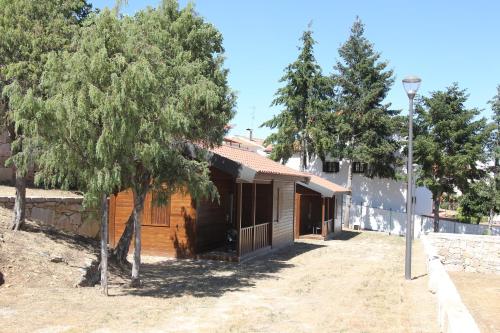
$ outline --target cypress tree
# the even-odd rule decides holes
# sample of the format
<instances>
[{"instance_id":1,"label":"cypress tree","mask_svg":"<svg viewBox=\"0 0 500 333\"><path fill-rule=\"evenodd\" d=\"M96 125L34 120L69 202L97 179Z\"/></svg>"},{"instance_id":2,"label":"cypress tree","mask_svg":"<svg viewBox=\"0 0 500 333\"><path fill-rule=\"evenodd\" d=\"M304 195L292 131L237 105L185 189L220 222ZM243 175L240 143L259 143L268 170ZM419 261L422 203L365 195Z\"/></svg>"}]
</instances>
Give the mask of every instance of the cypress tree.
<instances>
[{"instance_id":1,"label":"cypress tree","mask_svg":"<svg viewBox=\"0 0 500 333\"><path fill-rule=\"evenodd\" d=\"M434 231L438 233L439 223L439 210L442 194L453 194L457 188L463 193L467 193L470 189L470 185L484 176L484 170L478 166L486 161L486 144L490 133L486 125L486 119L474 120L481 112L477 109L469 109L464 106L468 97L465 90L461 90L456 83L442 91L435 91L428 97L422 98L417 105L416 110L417 116L416 120L415 147L414 155L416 162L422 167L417 176L417 183L426 186L432 193L434 205Z\"/></svg>"},{"instance_id":2,"label":"cypress tree","mask_svg":"<svg viewBox=\"0 0 500 333\"><path fill-rule=\"evenodd\" d=\"M194 198L218 196L209 178L208 165L204 158L204 149L221 143L225 132L225 126L233 115L234 96L227 84L227 70L223 68L222 36L213 26L205 22L188 6L180 10L176 1L163 1L157 9L150 8L140 12L134 17L120 17L106 9L83 29L72 51L52 56L46 68L45 88L49 97L42 112L38 115L40 123L72 124L65 129L49 133L49 125L41 136L56 143L42 155L42 176L60 182L67 182L75 176L87 191L86 196L95 203L103 196L128 188L132 190L134 197L133 211L128 230L123 236L126 247L122 253L126 256L133 230L135 243L132 270L132 285L140 286L141 218L146 194L151 189L158 194L158 204L165 203L171 193L188 190ZM61 164L59 159L62 154L74 154L72 163Z\"/></svg>"},{"instance_id":3,"label":"cypress tree","mask_svg":"<svg viewBox=\"0 0 500 333\"><path fill-rule=\"evenodd\" d=\"M280 82L286 83L284 87L279 88L271 105L276 106L282 106L284 110L262 125L278 131L266 138L266 144L273 144L273 149L270 156L273 160L285 162L295 153L300 153L301 169L306 170L309 161L316 152L315 143L316 139L315 135L318 122L322 114L328 110L331 87L328 78L323 76L314 56L313 49L315 43L311 30L306 30L301 37L302 45L298 59L285 69L285 73Z\"/></svg>"},{"instance_id":4,"label":"cypress tree","mask_svg":"<svg viewBox=\"0 0 500 333\"><path fill-rule=\"evenodd\" d=\"M0 0L0 116L1 122L0 126L8 131L11 141L11 155L6 164L15 168L15 179L16 195L12 228L16 230L22 226L25 216L25 199L26 177L28 170L33 169L40 146L39 140L28 133L16 121L19 112L36 112L37 105L28 102L34 96L41 96L42 92L39 87L44 64L49 52L66 48L83 20L91 12L91 6L83 0L56 1Z\"/></svg>"}]
</instances>

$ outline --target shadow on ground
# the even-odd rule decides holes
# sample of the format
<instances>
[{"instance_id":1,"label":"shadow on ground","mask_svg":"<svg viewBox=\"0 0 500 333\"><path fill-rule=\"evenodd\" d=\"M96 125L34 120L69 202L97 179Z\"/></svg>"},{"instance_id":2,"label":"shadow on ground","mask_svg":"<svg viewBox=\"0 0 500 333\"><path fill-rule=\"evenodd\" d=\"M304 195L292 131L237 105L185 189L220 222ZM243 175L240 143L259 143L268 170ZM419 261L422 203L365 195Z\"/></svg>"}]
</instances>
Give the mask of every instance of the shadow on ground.
<instances>
[{"instance_id":1,"label":"shadow on ground","mask_svg":"<svg viewBox=\"0 0 500 333\"><path fill-rule=\"evenodd\" d=\"M349 240L357 236L361 235L362 232L359 231L343 230L342 231L340 234L332 236L329 240L340 240L344 241Z\"/></svg>"},{"instance_id":2,"label":"shadow on ground","mask_svg":"<svg viewBox=\"0 0 500 333\"><path fill-rule=\"evenodd\" d=\"M277 279L274 274L284 269L294 267L288 261L294 257L309 251L323 247L324 245L305 243L295 243L294 245L277 251L273 253L250 260L243 263L235 263L206 260L167 260L152 264L141 264L141 275L143 286L137 289L127 288L123 283L120 294L156 297L160 298L177 297L188 295L199 297L221 297L225 292L235 291L254 286L258 279Z\"/></svg>"}]
</instances>

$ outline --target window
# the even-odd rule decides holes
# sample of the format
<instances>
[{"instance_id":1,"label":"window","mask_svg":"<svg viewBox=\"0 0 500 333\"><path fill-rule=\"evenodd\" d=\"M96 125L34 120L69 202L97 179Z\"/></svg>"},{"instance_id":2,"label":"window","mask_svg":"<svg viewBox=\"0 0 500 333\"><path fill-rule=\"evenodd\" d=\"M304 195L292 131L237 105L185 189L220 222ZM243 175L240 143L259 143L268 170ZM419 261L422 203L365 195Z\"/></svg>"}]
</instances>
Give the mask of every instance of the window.
<instances>
[{"instance_id":1,"label":"window","mask_svg":"<svg viewBox=\"0 0 500 333\"><path fill-rule=\"evenodd\" d=\"M353 173L365 173L366 168L366 164L361 162L353 162L353 166L352 167Z\"/></svg>"},{"instance_id":2,"label":"window","mask_svg":"<svg viewBox=\"0 0 500 333\"><path fill-rule=\"evenodd\" d=\"M170 207L171 201L169 197L167 202L160 205L157 203L158 197L158 193L153 192L151 196L151 225L165 226L170 227Z\"/></svg>"},{"instance_id":3,"label":"window","mask_svg":"<svg viewBox=\"0 0 500 333\"><path fill-rule=\"evenodd\" d=\"M326 162L323 162L323 172L328 173L338 173L339 171L339 162L328 161L324 161Z\"/></svg>"}]
</instances>

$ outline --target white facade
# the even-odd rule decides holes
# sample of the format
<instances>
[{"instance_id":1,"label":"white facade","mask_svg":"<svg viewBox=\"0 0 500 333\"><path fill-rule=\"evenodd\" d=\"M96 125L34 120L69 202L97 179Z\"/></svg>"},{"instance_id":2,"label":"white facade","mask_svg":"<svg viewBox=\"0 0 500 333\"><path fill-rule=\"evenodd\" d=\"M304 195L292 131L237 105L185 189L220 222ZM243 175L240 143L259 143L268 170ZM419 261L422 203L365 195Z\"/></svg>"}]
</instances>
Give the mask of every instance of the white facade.
<instances>
[{"instance_id":1,"label":"white facade","mask_svg":"<svg viewBox=\"0 0 500 333\"><path fill-rule=\"evenodd\" d=\"M383 178L368 178L360 174L353 173L352 182L352 199L354 204L359 205L398 212L406 212L406 182ZM340 162L339 173L327 173L323 172L323 164L321 158L316 158L310 162L306 171L345 187L347 186L347 178L348 172L346 163ZM414 196L416 197L415 210L415 214L423 215L432 213L432 194L426 187L416 187ZM300 156L295 156L290 158L286 165L296 170L300 170Z\"/></svg>"}]
</instances>

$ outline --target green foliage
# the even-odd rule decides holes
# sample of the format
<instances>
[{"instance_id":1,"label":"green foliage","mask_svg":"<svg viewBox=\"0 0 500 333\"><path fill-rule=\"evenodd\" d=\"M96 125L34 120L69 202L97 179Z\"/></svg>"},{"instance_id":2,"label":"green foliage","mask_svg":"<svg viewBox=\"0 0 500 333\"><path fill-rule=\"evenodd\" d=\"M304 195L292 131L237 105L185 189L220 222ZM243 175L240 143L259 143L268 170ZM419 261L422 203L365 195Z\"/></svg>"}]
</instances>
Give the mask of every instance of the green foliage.
<instances>
[{"instance_id":1,"label":"green foliage","mask_svg":"<svg viewBox=\"0 0 500 333\"><path fill-rule=\"evenodd\" d=\"M461 215L465 221L472 221L479 222L484 217L488 217L492 203L494 192L492 179L482 179L482 180L475 182L469 186L468 191L460 197L460 206L459 210Z\"/></svg>"},{"instance_id":2,"label":"green foliage","mask_svg":"<svg viewBox=\"0 0 500 333\"><path fill-rule=\"evenodd\" d=\"M314 42L311 30L306 30L301 37L302 45L298 59L285 69L285 74L280 81L286 85L278 90L272 103L273 106L283 106L283 110L277 115L262 125L273 129L278 128L277 132L270 135L266 140L266 144L273 143L272 159L285 163L294 153L300 153L302 166L306 169L308 161L316 151L314 142L319 138L314 136L317 132L316 127L325 112L329 109L330 99L332 92L329 80L322 75L320 66L316 62L313 52Z\"/></svg>"},{"instance_id":3,"label":"green foliage","mask_svg":"<svg viewBox=\"0 0 500 333\"><path fill-rule=\"evenodd\" d=\"M492 168L489 170L493 176L492 201L492 208L495 213L500 213L500 84L497 88L497 93L494 97L490 102L493 113L491 127L492 130L489 142L490 162L494 162Z\"/></svg>"},{"instance_id":4,"label":"green foliage","mask_svg":"<svg viewBox=\"0 0 500 333\"><path fill-rule=\"evenodd\" d=\"M9 163L15 166L18 174L22 177L33 164L39 150L40 144L39 140L25 132L20 124L13 120L19 116L15 113L37 112L38 104L32 102L33 98L42 95L39 85L47 55L52 51L65 49L81 23L91 11L91 6L81 0L36 1L20 0L0 0L0 114L1 126L8 129L13 140L12 147L12 156Z\"/></svg>"},{"instance_id":5,"label":"green foliage","mask_svg":"<svg viewBox=\"0 0 500 333\"><path fill-rule=\"evenodd\" d=\"M400 144L397 135L401 125L401 118L397 116L399 111L390 110L390 104L383 103L393 83L393 71L387 69L388 63L384 61L379 61L381 55L375 51L373 45L364 35L364 26L358 17L352 26L350 37L340 48L339 53L341 60L336 63L333 79L336 89L336 95L333 112L329 113L321 123L321 139L318 145L321 152L342 159L367 163L365 175L369 177L375 176L392 178L396 177L396 168L402 163L397 154L400 148Z\"/></svg>"},{"instance_id":6,"label":"green foliage","mask_svg":"<svg viewBox=\"0 0 500 333\"><path fill-rule=\"evenodd\" d=\"M465 193L474 188L471 184L483 176L485 171L478 167L486 162L485 148L489 134L485 119L474 120L480 114L478 109L467 109L464 105L467 99L466 91L460 89L456 83L444 90L433 92L430 97L424 97L417 104L416 110L417 116L416 120L415 149L414 153L415 161L422 167L418 178L417 183L426 187L432 192L434 201L439 203L442 193L454 194L456 188Z\"/></svg>"},{"instance_id":7,"label":"green foliage","mask_svg":"<svg viewBox=\"0 0 500 333\"><path fill-rule=\"evenodd\" d=\"M216 196L215 187L210 183L207 163L203 159L204 150L190 143L196 143L202 148L221 143L224 133L224 125L233 117L234 97L227 84L227 70L223 69L222 36L213 26L204 22L190 6L179 11L177 1L165 1L156 9L150 8L140 12L134 17L119 17L115 11L105 10L89 19L76 36L69 50L52 53L48 58L41 86L47 98L34 98L31 103L40 105L35 112L24 112L18 121L45 140L47 145L39 160L40 169L39 177L50 185L75 183L86 192L87 204L99 204L100 193L113 193L128 187L138 188L146 183L161 192L160 197L165 197L176 190L188 190L195 196Z\"/></svg>"}]
</instances>

